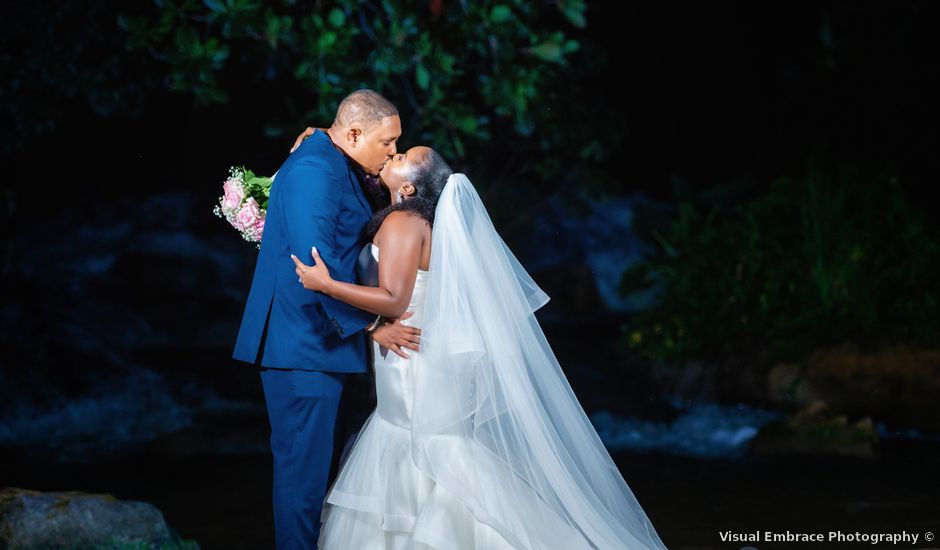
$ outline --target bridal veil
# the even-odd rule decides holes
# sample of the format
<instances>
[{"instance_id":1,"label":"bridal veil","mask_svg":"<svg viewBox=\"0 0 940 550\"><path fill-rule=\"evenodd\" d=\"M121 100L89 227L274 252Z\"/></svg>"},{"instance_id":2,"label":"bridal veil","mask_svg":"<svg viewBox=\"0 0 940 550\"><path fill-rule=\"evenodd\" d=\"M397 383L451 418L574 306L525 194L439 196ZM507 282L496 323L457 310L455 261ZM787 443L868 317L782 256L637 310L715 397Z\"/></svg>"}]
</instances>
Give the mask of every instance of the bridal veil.
<instances>
[{"instance_id":1,"label":"bridal veil","mask_svg":"<svg viewBox=\"0 0 940 550\"><path fill-rule=\"evenodd\" d=\"M553 548L641 549L666 547L617 468L575 396L534 315L549 299L523 268L496 231L476 190L464 174L451 174L436 207L420 359L415 362L412 420L412 443L415 465L470 507L471 512L520 548L544 548L547 539ZM494 478L494 468L502 473Z\"/></svg>"}]
</instances>

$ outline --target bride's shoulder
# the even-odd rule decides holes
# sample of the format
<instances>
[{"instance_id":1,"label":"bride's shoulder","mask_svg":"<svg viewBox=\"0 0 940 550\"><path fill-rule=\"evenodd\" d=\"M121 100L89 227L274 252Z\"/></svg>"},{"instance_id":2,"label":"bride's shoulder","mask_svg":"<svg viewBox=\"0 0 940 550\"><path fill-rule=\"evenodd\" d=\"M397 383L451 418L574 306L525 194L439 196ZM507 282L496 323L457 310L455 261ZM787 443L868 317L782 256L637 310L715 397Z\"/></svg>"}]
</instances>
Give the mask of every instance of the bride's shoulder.
<instances>
[{"instance_id":1,"label":"bride's shoulder","mask_svg":"<svg viewBox=\"0 0 940 550\"><path fill-rule=\"evenodd\" d=\"M403 209L390 212L385 218L381 227L390 226L400 229L407 229L429 225L428 221L417 211Z\"/></svg>"},{"instance_id":2,"label":"bride's shoulder","mask_svg":"<svg viewBox=\"0 0 940 550\"><path fill-rule=\"evenodd\" d=\"M422 235L429 227L427 220L417 212L406 210L397 210L389 213L384 219L376 234L391 234L402 235L407 234Z\"/></svg>"}]
</instances>

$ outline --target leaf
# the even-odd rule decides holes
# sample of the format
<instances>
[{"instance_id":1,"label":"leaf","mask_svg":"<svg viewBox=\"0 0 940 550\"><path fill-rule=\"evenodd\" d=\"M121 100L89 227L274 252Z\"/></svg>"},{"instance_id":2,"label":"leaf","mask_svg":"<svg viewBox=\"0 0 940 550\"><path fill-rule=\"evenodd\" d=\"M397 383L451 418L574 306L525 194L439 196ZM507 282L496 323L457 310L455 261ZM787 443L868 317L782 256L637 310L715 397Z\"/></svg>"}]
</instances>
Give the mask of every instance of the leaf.
<instances>
[{"instance_id":1,"label":"leaf","mask_svg":"<svg viewBox=\"0 0 940 550\"><path fill-rule=\"evenodd\" d=\"M667 256L671 258L675 258L678 256L678 252L675 247L668 242L659 232L654 230L651 234L656 241L660 244Z\"/></svg>"},{"instance_id":2,"label":"leaf","mask_svg":"<svg viewBox=\"0 0 940 550\"><path fill-rule=\"evenodd\" d=\"M455 62L455 57L452 55L446 54L442 54L438 56L438 61L442 70L446 73L450 73L453 69Z\"/></svg>"},{"instance_id":3,"label":"leaf","mask_svg":"<svg viewBox=\"0 0 940 550\"><path fill-rule=\"evenodd\" d=\"M584 14L586 7L584 0L558 0L557 4L559 9L568 20L575 26L579 28L583 28L586 26L586 22Z\"/></svg>"},{"instance_id":4,"label":"leaf","mask_svg":"<svg viewBox=\"0 0 940 550\"><path fill-rule=\"evenodd\" d=\"M497 5L492 8L490 15L491 20L496 24L503 23L507 21L512 17L512 13L511 9L507 6L503 5Z\"/></svg>"},{"instance_id":5,"label":"leaf","mask_svg":"<svg viewBox=\"0 0 940 550\"><path fill-rule=\"evenodd\" d=\"M338 8L333 8L330 12L328 17L329 23L333 26L337 28L342 27L345 22L346 17L344 13Z\"/></svg>"},{"instance_id":6,"label":"leaf","mask_svg":"<svg viewBox=\"0 0 940 550\"><path fill-rule=\"evenodd\" d=\"M423 57L432 55L434 44L428 32L424 32L419 35L415 41L416 46L415 47L418 54Z\"/></svg>"},{"instance_id":7,"label":"leaf","mask_svg":"<svg viewBox=\"0 0 940 550\"><path fill-rule=\"evenodd\" d=\"M562 49L557 42L545 42L530 49L530 52L541 59L550 62L561 63L563 54Z\"/></svg>"},{"instance_id":8,"label":"leaf","mask_svg":"<svg viewBox=\"0 0 940 550\"><path fill-rule=\"evenodd\" d=\"M224 4L217 0L204 0L204 4L211 10L217 13L224 13L226 9Z\"/></svg>"},{"instance_id":9,"label":"leaf","mask_svg":"<svg viewBox=\"0 0 940 550\"><path fill-rule=\"evenodd\" d=\"M462 142L457 135L453 135L452 138L453 145L457 155L459 158L463 158L465 154L465 150Z\"/></svg>"},{"instance_id":10,"label":"leaf","mask_svg":"<svg viewBox=\"0 0 940 550\"><path fill-rule=\"evenodd\" d=\"M476 132L477 128L477 120L472 116L465 116L458 119L455 124L457 128L467 133L472 134Z\"/></svg>"},{"instance_id":11,"label":"leaf","mask_svg":"<svg viewBox=\"0 0 940 550\"><path fill-rule=\"evenodd\" d=\"M422 90L426 90L429 86L430 80L429 74L427 70L424 65L419 63L416 67L416 80L417 84Z\"/></svg>"},{"instance_id":12,"label":"leaf","mask_svg":"<svg viewBox=\"0 0 940 550\"><path fill-rule=\"evenodd\" d=\"M224 45L212 53L212 60L215 65L219 65L228 58L229 52L228 47Z\"/></svg>"},{"instance_id":13,"label":"leaf","mask_svg":"<svg viewBox=\"0 0 940 550\"><path fill-rule=\"evenodd\" d=\"M306 60L300 62L295 65L294 70L294 74L295 78L302 80L310 73L312 64L310 61Z\"/></svg>"},{"instance_id":14,"label":"leaf","mask_svg":"<svg viewBox=\"0 0 940 550\"><path fill-rule=\"evenodd\" d=\"M321 52L324 52L328 49L336 42L337 38L337 34L332 31L327 31L320 35L318 42L318 47Z\"/></svg>"}]
</instances>

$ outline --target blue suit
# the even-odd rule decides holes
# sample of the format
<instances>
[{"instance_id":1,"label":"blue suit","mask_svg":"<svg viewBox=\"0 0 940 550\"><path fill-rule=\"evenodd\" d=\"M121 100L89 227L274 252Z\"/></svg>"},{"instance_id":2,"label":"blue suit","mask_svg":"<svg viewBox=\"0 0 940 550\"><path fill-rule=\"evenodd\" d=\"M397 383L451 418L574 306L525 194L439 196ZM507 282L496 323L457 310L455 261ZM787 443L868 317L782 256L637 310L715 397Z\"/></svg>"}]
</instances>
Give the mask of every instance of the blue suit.
<instances>
[{"instance_id":1,"label":"blue suit","mask_svg":"<svg viewBox=\"0 0 940 550\"><path fill-rule=\"evenodd\" d=\"M356 283L355 267L359 251L365 243L361 234L373 211L348 160L325 133L316 130L280 167L271 190L260 251L233 355L235 359L259 365L271 427L271 445L274 458L274 512L278 550L315 548L320 526L320 513L331 466L336 416L346 374L367 372L368 342L363 329L377 317L320 293L304 289L298 280L290 253L312 266L311 246L315 246L334 279Z\"/></svg>"}]
</instances>

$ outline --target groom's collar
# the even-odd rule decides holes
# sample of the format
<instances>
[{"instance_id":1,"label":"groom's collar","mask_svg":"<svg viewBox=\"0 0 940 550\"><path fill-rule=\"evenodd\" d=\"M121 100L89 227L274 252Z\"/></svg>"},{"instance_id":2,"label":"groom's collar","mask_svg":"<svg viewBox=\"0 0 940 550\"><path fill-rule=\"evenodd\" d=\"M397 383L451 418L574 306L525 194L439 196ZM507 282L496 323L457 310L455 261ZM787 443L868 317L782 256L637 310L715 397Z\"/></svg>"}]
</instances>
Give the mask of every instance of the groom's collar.
<instances>
[{"instance_id":1,"label":"groom's collar","mask_svg":"<svg viewBox=\"0 0 940 550\"><path fill-rule=\"evenodd\" d=\"M362 180L362 177L365 173L358 163L347 154L342 148L335 144L330 136L325 132L319 129L315 129L315 130L311 137L320 135L319 136L336 149L336 151L342 155L344 159L353 170Z\"/></svg>"},{"instance_id":2,"label":"groom's collar","mask_svg":"<svg viewBox=\"0 0 940 550\"><path fill-rule=\"evenodd\" d=\"M348 158L343 150L333 142L332 138L325 132L319 129L315 129L311 137L317 137L324 140L337 150L341 154L348 159Z\"/></svg>"},{"instance_id":3,"label":"groom's collar","mask_svg":"<svg viewBox=\"0 0 940 550\"><path fill-rule=\"evenodd\" d=\"M365 193L374 212L377 212L389 204L389 196L379 177L368 174L362 167L355 163L351 163L352 168L360 183L362 188Z\"/></svg>"},{"instance_id":4,"label":"groom's collar","mask_svg":"<svg viewBox=\"0 0 940 550\"><path fill-rule=\"evenodd\" d=\"M317 128L311 138L316 137L327 141L332 146L342 155L348 166L355 175L360 186L360 190L364 193L374 213L388 204L389 197L378 177L370 175L355 161L344 152L340 147L336 145L328 134Z\"/></svg>"},{"instance_id":5,"label":"groom's collar","mask_svg":"<svg viewBox=\"0 0 940 550\"><path fill-rule=\"evenodd\" d=\"M387 190L381 182L379 177L370 175L355 161L344 152L340 147L336 145L328 134L320 129L316 129L311 137L325 140L341 154L356 177L360 185L361 190L364 192L373 211L380 210L389 204L389 195Z\"/></svg>"}]
</instances>

